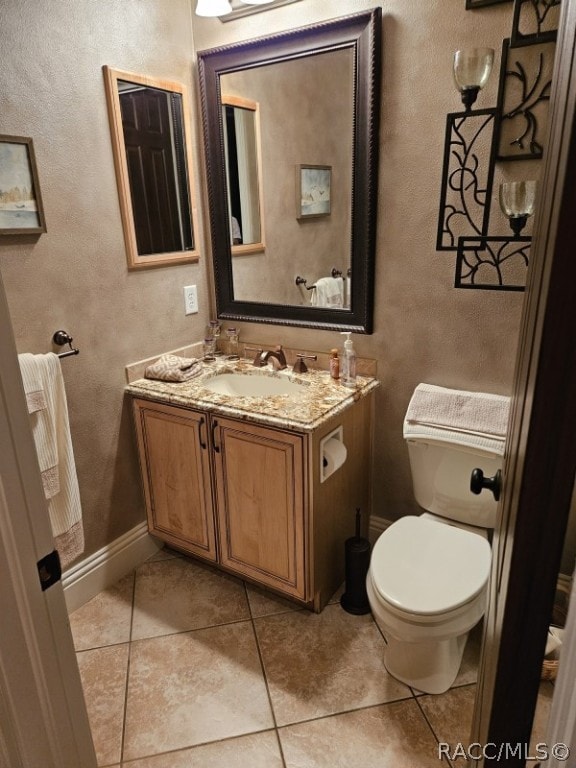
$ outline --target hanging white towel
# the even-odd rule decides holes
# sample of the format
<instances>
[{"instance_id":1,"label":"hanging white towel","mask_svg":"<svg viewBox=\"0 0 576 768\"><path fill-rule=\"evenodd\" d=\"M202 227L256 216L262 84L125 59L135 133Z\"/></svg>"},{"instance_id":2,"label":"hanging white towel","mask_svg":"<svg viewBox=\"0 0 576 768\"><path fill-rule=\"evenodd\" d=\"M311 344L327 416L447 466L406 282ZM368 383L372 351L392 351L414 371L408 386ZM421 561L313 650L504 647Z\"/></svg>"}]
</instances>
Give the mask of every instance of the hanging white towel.
<instances>
[{"instance_id":1,"label":"hanging white towel","mask_svg":"<svg viewBox=\"0 0 576 768\"><path fill-rule=\"evenodd\" d=\"M414 391L406 413L406 422L466 431L495 436L505 437L507 428L510 401L509 397L485 393L455 390L428 384L419 384Z\"/></svg>"},{"instance_id":2,"label":"hanging white towel","mask_svg":"<svg viewBox=\"0 0 576 768\"><path fill-rule=\"evenodd\" d=\"M41 355L20 354L19 359L37 454L43 482L53 534L63 568L84 551L84 540L80 497L69 425L66 396L59 358L52 353ZM42 392L45 404L43 408L36 407L41 400L40 396L29 400L31 392Z\"/></svg>"},{"instance_id":3,"label":"hanging white towel","mask_svg":"<svg viewBox=\"0 0 576 768\"><path fill-rule=\"evenodd\" d=\"M53 414L48 409L48 404L41 375L40 356L26 353L18 356L30 420L38 458L45 495L47 500L59 492L58 457L53 420Z\"/></svg>"},{"instance_id":4,"label":"hanging white towel","mask_svg":"<svg viewBox=\"0 0 576 768\"><path fill-rule=\"evenodd\" d=\"M323 307L342 308L344 304L344 297L343 282L342 278L326 277L321 277L315 283L315 288L312 292L311 303L316 306Z\"/></svg>"}]
</instances>

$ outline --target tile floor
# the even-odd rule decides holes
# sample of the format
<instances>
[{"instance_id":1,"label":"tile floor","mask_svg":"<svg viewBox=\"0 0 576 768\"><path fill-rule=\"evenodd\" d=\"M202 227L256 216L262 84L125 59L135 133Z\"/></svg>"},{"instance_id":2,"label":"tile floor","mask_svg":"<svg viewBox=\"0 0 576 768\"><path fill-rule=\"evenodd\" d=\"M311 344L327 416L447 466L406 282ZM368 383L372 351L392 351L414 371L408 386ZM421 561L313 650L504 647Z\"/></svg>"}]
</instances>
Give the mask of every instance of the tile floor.
<instances>
[{"instance_id":1,"label":"tile floor","mask_svg":"<svg viewBox=\"0 0 576 768\"><path fill-rule=\"evenodd\" d=\"M341 610L337 595L319 616L169 550L164 550L72 614L70 619L99 766L135 768L386 768L407 768L450 765L438 759L438 742L466 742L471 719L479 642L473 633L455 687L441 696L419 694L389 676L383 665L384 639L370 616L353 616Z\"/></svg>"}]
</instances>

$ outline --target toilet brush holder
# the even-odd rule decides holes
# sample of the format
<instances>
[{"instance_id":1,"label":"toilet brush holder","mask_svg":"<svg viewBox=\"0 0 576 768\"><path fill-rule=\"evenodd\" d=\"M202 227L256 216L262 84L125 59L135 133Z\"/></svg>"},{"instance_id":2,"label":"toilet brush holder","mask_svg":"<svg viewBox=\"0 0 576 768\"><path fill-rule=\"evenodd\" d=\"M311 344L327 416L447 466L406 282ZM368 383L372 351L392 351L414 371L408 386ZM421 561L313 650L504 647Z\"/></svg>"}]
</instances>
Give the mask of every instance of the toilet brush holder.
<instances>
[{"instance_id":1,"label":"toilet brush holder","mask_svg":"<svg viewBox=\"0 0 576 768\"><path fill-rule=\"evenodd\" d=\"M371 612L366 589L366 579L370 562L370 544L368 540L360 536L360 510L356 510L356 535L345 541L345 591L341 598L340 603L343 609L352 614L361 615Z\"/></svg>"}]
</instances>

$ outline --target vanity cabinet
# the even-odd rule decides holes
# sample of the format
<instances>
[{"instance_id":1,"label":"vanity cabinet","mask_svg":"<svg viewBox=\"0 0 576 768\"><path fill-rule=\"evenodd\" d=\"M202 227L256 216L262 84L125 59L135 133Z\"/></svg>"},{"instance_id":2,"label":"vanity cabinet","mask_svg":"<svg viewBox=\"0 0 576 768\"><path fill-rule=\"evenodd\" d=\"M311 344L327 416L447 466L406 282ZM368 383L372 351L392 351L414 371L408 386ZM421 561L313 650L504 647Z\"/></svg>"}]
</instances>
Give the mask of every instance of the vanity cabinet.
<instances>
[{"instance_id":1,"label":"vanity cabinet","mask_svg":"<svg viewBox=\"0 0 576 768\"><path fill-rule=\"evenodd\" d=\"M366 396L313 432L299 432L135 397L133 403L139 453L150 532L181 551L216 563L219 567L320 611L344 580L344 541L354 535L355 509L362 508L366 536L370 509L370 421L371 396ZM349 455L343 467L321 484L320 440L341 425Z\"/></svg>"},{"instance_id":2,"label":"vanity cabinet","mask_svg":"<svg viewBox=\"0 0 576 768\"><path fill-rule=\"evenodd\" d=\"M208 419L206 414L196 411L143 400L134 400L134 412L149 531L164 541L177 548L210 561L217 560L216 532L211 489L211 471L208 447Z\"/></svg>"},{"instance_id":3,"label":"vanity cabinet","mask_svg":"<svg viewBox=\"0 0 576 768\"><path fill-rule=\"evenodd\" d=\"M307 524L305 494L304 438L300 435L225 418L213 418L215 482L219 536L220 563L228 569L252 580L302 600L306 600L305 559L305 532Z\"/></svg>"}]
</instances>

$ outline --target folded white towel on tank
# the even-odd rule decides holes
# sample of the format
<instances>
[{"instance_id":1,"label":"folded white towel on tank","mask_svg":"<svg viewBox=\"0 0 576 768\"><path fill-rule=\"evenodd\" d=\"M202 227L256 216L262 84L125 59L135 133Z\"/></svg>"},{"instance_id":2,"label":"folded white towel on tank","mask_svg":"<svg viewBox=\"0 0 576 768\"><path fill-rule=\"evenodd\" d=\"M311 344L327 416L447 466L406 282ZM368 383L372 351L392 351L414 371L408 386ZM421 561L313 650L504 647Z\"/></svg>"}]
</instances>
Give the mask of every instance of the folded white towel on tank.
<instances>
[{"instance_id":1,"label":"folded white towel on tank","mask_svg":"<svg viewBox=\"0 0 576 768\"><path fill-rule=\"evenodd\" d=\"M510 397L486 393L457 390L421 383L416 387L409 404L406 415L406 422L419 424L505 437L507 429L510 401Z\"/></svg>"}]
</instances>

